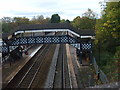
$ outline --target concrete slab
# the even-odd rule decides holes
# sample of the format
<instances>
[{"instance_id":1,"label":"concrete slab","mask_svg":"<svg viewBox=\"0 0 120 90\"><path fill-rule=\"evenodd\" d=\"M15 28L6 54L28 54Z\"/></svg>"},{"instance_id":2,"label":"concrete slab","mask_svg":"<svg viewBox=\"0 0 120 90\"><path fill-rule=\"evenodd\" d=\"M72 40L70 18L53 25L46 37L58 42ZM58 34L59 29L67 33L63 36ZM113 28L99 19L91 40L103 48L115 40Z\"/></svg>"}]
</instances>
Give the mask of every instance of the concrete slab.
<instances>
[{"instance_id":1,"label":"concrete slab","mask_svg":"<svg viewBox=\"0 0 120 90\"><path fill-rule=\"evenodd\" d=\"M45 85L44 89L45 88L53 88L53 85L55 73L57 61L59 49L60 46L59 43L56 47L53 58L52 57L52 62L50 68L47 79Z\"/></svg>"},{"instance_id":2,"label":"concrete slab","mask_svg":"<svg viewBox=\"0 0 120 90\"><path fill-rule=\"evenodd\" d=\"M70 48L68 44L66 44L67 57L68 65L68 67L70 71L68 72L70 72L70 76L72 85L72 88L78 88L78 86L75 74L72 61L70 50Z\"/></svg>"}]
</instances>

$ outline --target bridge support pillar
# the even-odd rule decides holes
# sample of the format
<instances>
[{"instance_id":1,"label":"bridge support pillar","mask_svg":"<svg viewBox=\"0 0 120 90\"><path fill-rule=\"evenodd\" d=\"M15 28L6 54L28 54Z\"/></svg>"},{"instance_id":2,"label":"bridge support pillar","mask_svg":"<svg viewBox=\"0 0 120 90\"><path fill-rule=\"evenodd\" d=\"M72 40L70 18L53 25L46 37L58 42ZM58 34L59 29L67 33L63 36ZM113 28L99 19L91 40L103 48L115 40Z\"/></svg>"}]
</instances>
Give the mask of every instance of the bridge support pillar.
<instances>
[{"instance_id":1,"label":"bridge support pillar","mask_svg":"<svg viewBox=\"0 0 120 90\"><path fill-rule=\"evenodd\" d=\"M79 54L79 59L81 66L82 64L82 51L80 51Z\"/></svg>"},{"instance_id":2,"label":"bridge support pillar","mask_svg":"<svg viewBox=\"0 0 120 90\"><path fill-rule=\"evenodd\" d=\"M90 65L92 65L92 59L93 61L92 55L92 51L90 51Z\"/></svg>"}]
</instances>

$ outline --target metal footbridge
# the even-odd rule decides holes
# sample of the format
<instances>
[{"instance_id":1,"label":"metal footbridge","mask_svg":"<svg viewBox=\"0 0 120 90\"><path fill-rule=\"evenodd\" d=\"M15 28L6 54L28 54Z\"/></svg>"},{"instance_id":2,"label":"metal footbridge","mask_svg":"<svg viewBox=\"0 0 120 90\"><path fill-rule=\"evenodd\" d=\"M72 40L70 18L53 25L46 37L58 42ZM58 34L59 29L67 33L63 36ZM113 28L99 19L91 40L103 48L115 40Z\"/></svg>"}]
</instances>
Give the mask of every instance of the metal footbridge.
<instances>
[{"instance_id":1,"label":"metal footbridge","mask_svg":"<svg viewBox=\"0 0 120 90\"><path fill-rule=\"evenodd\" d=\"M86 52L89 53L90 59L90 64L92 64L92 47L93 49L92 41L94 40L95 36L94 30L78 30L74 28L69 24L61 23L51 23L47 24L41 24L23 25L19 26L17 30L13 33L12 32L11 38L8 39L8 36L6 40L4 39L2 39L6 42L3 42L2 46L0 46L0 51L2 54L6 53L10 53L9 54L15 49L20 46L26 45L37 44L67 44L71 45L79 50L80 62L82 65L82 53ZM52 32L54 33L59 32L65 32L64 34L60 35L55 35L57 34L51 35L47 35L37 34L40 33L49 33ZM29 35L25 35L27 34L29 33Z\"/></svg>"}]
</instances>

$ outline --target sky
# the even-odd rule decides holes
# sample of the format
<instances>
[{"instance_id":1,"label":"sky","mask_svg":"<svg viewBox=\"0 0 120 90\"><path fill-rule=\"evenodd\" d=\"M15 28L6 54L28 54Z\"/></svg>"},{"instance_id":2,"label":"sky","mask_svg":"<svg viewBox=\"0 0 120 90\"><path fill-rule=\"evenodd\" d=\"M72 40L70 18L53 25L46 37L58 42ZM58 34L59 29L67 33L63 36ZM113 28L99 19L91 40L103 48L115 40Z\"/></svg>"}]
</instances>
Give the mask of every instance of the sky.
<instances>
[{"instance_id":1,"label":"sky","mask_svg":"<svg viewBox=\"0 0 120 90\"><path fill-rule=\"evenodd\" d=\"M100 2L104 0L0 0L0 18L5 17L27 17L31 19L33 16L42 15L46 18L47 17L51 17L52 14L59 14L62 20L63 19L67 19L72 20L76 17L78 16L82 16L83 13L87 11L88 7L89 8L98 14L98 18L100 15L101 9L99 1Z\"/></svg>"}]
</instances>

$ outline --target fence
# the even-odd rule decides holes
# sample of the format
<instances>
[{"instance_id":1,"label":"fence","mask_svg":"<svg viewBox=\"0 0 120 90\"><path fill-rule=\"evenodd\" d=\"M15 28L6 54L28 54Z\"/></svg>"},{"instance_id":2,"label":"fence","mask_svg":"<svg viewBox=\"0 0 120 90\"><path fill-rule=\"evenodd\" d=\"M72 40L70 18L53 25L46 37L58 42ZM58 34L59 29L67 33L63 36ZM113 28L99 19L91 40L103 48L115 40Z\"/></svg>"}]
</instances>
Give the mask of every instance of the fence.
<instances>
[{"instance_id":1,"label":"fence","mask_svg":"<svg viewBox=\"0 0 120 90\"><path fill-rule=\"evenodd\" d=\"M104 82L104 84L109 82L106 75L104 73L99 67L96 62L95 58L93 59L93 63L97 76L99 72L99 77L102 82L103 84Z\"/></svg>"}]
</instances>

